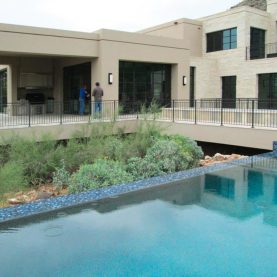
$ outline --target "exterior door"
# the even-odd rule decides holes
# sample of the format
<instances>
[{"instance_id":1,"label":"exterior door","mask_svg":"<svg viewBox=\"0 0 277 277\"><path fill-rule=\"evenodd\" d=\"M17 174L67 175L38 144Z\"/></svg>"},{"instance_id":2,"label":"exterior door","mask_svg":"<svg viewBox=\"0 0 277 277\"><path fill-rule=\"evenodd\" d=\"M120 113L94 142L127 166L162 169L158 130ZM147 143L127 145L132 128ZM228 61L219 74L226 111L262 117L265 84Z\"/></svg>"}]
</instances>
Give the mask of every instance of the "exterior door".
<instances>
[{"instance_id":1,"label":"exterior door","mask_svg":"<svg viewBox=\"0 0 277 277\"><path fill-rule=\"evenodd\" d=\"M222 77L222 107L225 108L236 108L236 76L224 76L226 77Z\"/></svg>"},{"instance_id":2,"label":"exterior door","mask_svg":"<svg viewBox=\"0 0 277 277\"><path fill-rule=\"evenodd\" d=\"M3 112L4 108L7 104L7 70L5 69L0 71L0 112Z\"/></svg>"},{"instance_id":3,"label":"exterior door","mask_svg":"<svg viewBox=\"0 0 277 277\"><path fill-rule=\"evenodd\" d=\"M259 94L258 92L259 108L262 109L277 109L277 73L271 73L267 74L261 74L258 76L259 80Z\"/></svg>"}]
</instances>

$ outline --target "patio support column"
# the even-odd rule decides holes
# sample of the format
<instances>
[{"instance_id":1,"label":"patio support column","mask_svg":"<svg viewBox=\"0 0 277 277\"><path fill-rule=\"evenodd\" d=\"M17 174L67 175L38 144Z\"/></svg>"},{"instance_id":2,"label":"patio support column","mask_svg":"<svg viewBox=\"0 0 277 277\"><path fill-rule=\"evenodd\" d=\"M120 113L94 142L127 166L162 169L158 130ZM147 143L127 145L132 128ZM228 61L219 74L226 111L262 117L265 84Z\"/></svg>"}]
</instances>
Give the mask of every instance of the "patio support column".
<instances>
[{"instance_id":1,"label":"patio support column","mask_svg":"<svg viewBox=\"0 0 277 277\"><path fill-rule=\"evenodd\" d=\"M189 81L189 77L190 73L189 68L189 63L180 61L180 63L172 65L171 76L171 98L175 100L188 100L189 98L189 82L185 85L183 85L183 76L186 76L188 81Z\"/></svg>"},{"instance_id":2,"label":"patio support column","mask_svg":"<svg viewBox=\"0 0 277 277\"><path fill-rule=\"evenodd\" d=\"M7 66L7 102L10 103L15 103L17 100L17 68L15 64L12 64Z\"/></svg>"}]
</instances>

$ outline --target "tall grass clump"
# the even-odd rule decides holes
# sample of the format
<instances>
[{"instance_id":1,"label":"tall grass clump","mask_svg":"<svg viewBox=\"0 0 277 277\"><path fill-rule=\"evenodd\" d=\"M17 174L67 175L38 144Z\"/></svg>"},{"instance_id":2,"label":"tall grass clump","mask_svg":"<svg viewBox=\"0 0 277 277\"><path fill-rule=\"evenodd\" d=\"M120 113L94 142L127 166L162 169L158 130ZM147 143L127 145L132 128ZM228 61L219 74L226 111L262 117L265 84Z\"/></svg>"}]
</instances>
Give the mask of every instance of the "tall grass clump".
<instances>
[{"instance_id":1,"label":"tall grass clump","mask_svg":"<svg viewBox=\"0 0 277 277\"><path fill-rule=\"evenodd\" d=\"M24 174L24 170L23 166L15 162L8 162L0 168L0 196L6 193L13 192L17 192L27 188L27 179Z\"/></svg>"}]
</instances>

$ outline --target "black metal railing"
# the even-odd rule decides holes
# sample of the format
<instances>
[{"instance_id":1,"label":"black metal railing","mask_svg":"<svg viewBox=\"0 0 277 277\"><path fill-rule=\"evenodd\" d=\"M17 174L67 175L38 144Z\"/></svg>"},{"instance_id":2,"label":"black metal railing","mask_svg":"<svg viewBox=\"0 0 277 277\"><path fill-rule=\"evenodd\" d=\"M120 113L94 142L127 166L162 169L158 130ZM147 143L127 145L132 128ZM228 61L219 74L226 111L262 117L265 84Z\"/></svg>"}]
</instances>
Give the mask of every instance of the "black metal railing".
<instances>
[{"instance_id":1,"label":"black metal railing","mask_svg":"<svg viewBox=\"0 0 277 277\"><path fill-rule=\"evenodd\" d=\"M277 100L263 100L252 98L224 99L215 98L211 99L203 99L195 100L192 104L190 100L173 100L166 105L163 105L155 103L145 104L134 102L122 102L117 100L113 100L97 102L86 102L84 109L80 110L80 106L79 101L52 102L47 104L39 103L32 105L28 103L17 103L0 105L0 128L27 127L42 125L73 124L78 123L86 123L102 121L136 120L143 119L194 124L208 124L226 126L230 125L257 128L277 128Z\"/></svg>"},{"instance_id":2,"label":"black metal railing","mask_svg":"<svg viewBox=\"0 0 277 277\"><path fill-rule=\"evenodd\" d=\"M264 46L253 47L252 46L246 47L246 59L248 60L261 59L268 58L272 58L277 57L277 43L270 43L263 45Z\"/></svg>"}]
</instances>

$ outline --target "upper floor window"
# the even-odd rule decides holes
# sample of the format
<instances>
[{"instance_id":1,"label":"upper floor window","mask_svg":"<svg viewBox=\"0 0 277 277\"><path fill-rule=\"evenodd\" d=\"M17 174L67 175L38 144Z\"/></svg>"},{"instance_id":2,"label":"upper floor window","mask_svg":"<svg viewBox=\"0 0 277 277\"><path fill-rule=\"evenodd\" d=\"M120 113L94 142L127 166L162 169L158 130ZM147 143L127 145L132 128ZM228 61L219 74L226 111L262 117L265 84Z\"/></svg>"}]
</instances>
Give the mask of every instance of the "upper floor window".
<instances>
[{"instance_id":1,"label":"upper floor window","mask_svg":"<svg viewBox=\"0 0 277 277\"><path fill-rule=\"evenodd\" d=\"M228 29L220 31L209 33L207 35L207 52L211 52L224 50L233 49L237 48L237 28L230 28L232 29Z\"/></svg>"},{"instance_id":2,"label":"upper floor window","mask_svg":"<svg viewBox=\"0 0 277 277\"><path fill-rule=\"evenodd\" d=\"M266 31L262 29L251 27L250 32L250 59L256 59L265 58L265 37Z\"/></svg>"}]
</instances>

